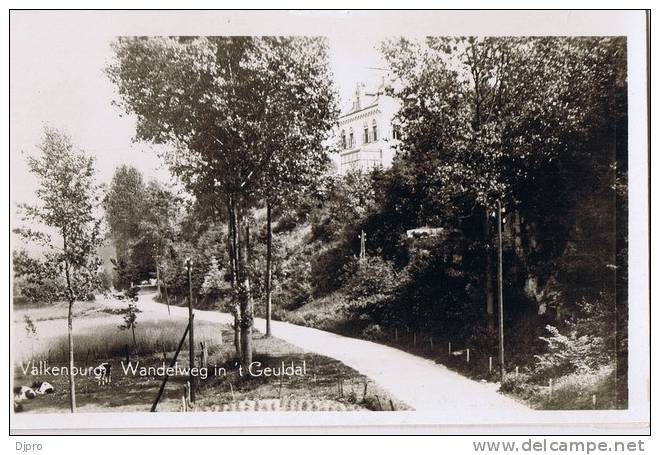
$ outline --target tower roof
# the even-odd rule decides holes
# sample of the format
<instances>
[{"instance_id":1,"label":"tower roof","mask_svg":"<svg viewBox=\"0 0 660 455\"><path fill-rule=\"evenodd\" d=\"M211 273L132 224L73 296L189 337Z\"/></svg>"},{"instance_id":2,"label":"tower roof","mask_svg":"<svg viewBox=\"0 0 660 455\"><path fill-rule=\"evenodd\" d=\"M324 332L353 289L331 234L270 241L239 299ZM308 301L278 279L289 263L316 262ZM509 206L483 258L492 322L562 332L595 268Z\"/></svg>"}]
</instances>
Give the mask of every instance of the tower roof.
<instances>
[{"instance_id":1,"label":"tower roof","mask_svg":"<svg viewBox=\"0 0 660 455\"><path fill-rule=\"evenodd\" d=\"M357 83L353 93L352 99L346 108L342 110L341 117L378 104L379 97L384 94L384 79L377 86L373 87L367 87L365 83L361 82Z\"/></svg>"}]
</instances>

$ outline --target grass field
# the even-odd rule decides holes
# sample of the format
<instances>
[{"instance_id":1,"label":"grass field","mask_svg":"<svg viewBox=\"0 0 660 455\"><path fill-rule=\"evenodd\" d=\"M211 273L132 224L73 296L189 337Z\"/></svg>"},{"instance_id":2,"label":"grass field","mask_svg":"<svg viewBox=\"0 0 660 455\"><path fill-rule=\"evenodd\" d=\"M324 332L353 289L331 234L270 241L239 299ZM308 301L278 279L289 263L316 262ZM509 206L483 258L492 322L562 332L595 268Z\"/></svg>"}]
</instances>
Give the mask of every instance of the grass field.
<instances>
[{"instance_id":1,"label":"grass field","mask_svg":"<svg viewBox=\"0 0 660 455\"><path fill-rule=\"evenodd\" d=\"M14 306L13 317L14 322L23 323L26 315L34 322L61 319L67 318L68 312L68 302L58 302L51 304L45 304L33 303L17 305ZM73 313L75 318L82 317L100 317L104 316L102 309L104 308L103 301L104 297L100 295L98 300L83 302L76 302Z\"/></svg>"},{"instance_id":2,"label":"grass field","mask_svg":"<svg viewBox=\"0 0 660 455\"><path fill-rule=\"evenodd\" d=\"M279 367L282 363L300 365L305 362L307 374L303 376L265 377L239 376L233 348L233 332L228 325L199 321L195 323L196 344L203 340L208 347L209 376L205 379L200 378L194 411L297 411L404 410L409 408L362 375L337 360L307 352L276 338L267 338L255 331L254 337L254 361L261 362L262 367ZM94 367L105 361L112 363L112 383L99 385L93 376L76 376L76 398L79 412L125 412L148 411L156 396L163 377L125 374L120 363L126 361L126 346L130 362L148 367L158 367L170 362L187 323L185 319L168 319L138 322L135 345L129 331L119 330L120 317L107 315L103 318L92 317L86 321L84 316L75 321L77 327L85 327L75 332L76 365L82 367ZM68 375L43 375L22 371L27 361L45 361L50 367L67 365L66 321L49 318L37 323L37 327L56 324L62 332L36 344L28 354L15 359L14 385L31 385L33 381L47 381L54 386L56 393L22 401L24 413L60 413L69 411ZM187 375L171 376L157 411L180 411ZM181 368L189 366L187 342L176 361ZM212 371L214 366L225 373L213 376ZM24 338L24 333L14 329Z\"/></svg>"}]
</instances>

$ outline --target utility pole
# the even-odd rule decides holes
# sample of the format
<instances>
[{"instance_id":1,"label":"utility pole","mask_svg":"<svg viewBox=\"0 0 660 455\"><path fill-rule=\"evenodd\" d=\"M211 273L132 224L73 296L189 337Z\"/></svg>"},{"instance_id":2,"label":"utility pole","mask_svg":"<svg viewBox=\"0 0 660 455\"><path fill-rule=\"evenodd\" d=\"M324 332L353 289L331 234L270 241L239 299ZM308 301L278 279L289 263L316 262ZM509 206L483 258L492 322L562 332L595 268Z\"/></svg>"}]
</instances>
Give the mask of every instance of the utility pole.
<instances>
[{"instance_id":1,"label":"utility pole","mask_svg":"<svg viewBox=\"0 0 660 455\"><path fill-rule=\"evenodd\" d=\"M190 386L191 384L190 396L191 402L195 402L195 379L192 373L193 369L195 366L195 356L193 322L193 312L192 303L193 299L192 288L192 276L191 272L192 266L192 260L187 257L185 262L188 274L189 288L189 298L188 302L189 318L189 355L190 377Z\"/></svg>"},{"instance_id":2,"label":"utility pole","mask_svg":"<svg viewBox=\"0 0 660 455\"><path fill-rule=\"evenodd\" d=\"M498 295L499 317L499 351L501 374L501 379L503 382L505 374L504 353L504 330L503 285L503 275L502 252L502 209L501 202L498 198L497 204L498 238Z\"/></svg>"},{"instance_id":3,"label":"utility pole","mask_svg":"<svg viewBox=\"0 0 660 455\"><path fill-rule=\"evenodd\" d=\"M271 330L272 308L272 228L271 205L268 201L266 205L267 217L267 236L266 259L266 333L267 338L272 335Z\"/></svg>"}]
</instances>

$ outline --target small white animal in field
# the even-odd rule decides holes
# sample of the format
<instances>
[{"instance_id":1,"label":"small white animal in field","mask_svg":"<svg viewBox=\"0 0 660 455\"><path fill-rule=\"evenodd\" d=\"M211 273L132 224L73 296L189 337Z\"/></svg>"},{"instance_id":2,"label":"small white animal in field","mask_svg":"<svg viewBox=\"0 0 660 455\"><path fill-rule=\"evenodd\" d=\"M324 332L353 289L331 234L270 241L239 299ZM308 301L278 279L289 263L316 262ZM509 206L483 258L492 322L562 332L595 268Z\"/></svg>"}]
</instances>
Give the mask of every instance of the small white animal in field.
<instances>
[{"instance_id":1,"label":"small white animal in field","mask_svg":"<svg viewBox=\"0 0 660 455\"><path fill-rule=\"evenodd\" d=\"M36 394L41 395L54 393L54 387L49 383L44 381L40 382L37 381L32 384L32 388L35 392Z\"/></svg>"},{"instance_id":2,"label":"small white animal in field","mask_svg":"<svg viewBox=\"0 0 660 455\"><path fill-rule=\"evenodd\" d=\"M36 393L32 388L25 386L18 386L13 388L14 396L14 401L22 401L26 399L32 399L36 397Z\"/></svg>"},{"instance_id":3,"label":"small white animal in field","mask_svg":"<svg viewBox=\"0 0 660 455\"><path fill-rule=\"evenodd\" d=\"M111 364L108 362L103 362L93 370L99 385L106 384L111 382Z\"/></svg>"}]
</instances>

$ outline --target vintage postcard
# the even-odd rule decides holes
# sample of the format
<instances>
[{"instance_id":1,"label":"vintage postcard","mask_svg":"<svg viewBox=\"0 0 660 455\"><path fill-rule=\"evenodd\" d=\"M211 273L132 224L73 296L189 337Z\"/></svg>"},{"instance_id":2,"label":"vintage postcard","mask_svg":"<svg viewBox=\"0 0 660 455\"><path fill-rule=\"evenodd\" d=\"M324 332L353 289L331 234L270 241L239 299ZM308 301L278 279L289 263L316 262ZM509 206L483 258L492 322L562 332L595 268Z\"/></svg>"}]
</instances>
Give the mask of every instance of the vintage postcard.
<instances>
[{"instance_id":1,"label":"vintage postcard","mask_svg":"<svg viewBox=\"0 0 660 455\"><path fill-rule=\"evenodd\" d=\"M10 283L11 433L142 433L167 429L216 432L349 433L648 433L650 415L647 58L647 15L640 11L24 11L10 12Z\"/></svg>"}]
</instances>

